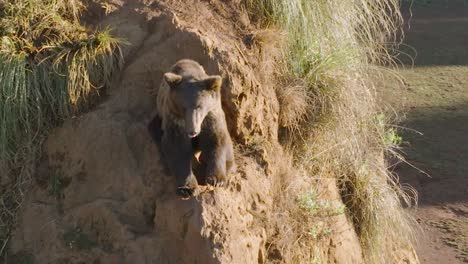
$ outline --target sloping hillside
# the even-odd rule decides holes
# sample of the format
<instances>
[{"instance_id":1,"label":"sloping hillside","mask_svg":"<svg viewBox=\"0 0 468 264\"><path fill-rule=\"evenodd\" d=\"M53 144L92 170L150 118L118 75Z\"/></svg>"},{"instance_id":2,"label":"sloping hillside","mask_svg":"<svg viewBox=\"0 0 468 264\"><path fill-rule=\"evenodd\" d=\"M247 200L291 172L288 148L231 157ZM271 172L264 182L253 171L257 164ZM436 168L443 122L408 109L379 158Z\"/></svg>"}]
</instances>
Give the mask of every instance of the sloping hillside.
<instances>
[{"instance_id":1,"label":"sloping hillside","mask_svg":"<svg viewBox=\"0 0 468 264\"><path fill-rule=\"evenodd\" d=\"M282 75L290 65L284 61L286 37L279 24L268 24L251 1L204 1L90 0L80 19L91 28L110 27L113 35L129 43L122 46L124 67L102 91L94 105L60 124L50 132L42 146L42 154L35 167L14 228L7 238L8 250L4 260L8 263L312 263L417 262L410 242L411 230L400 204L398 184L385 170L381 133L385 133L385 125L376 122L372 85L366 86L367 53L377 54L382 50L355 47L364 40L388 36L398 25L382 28L365 6L355 5L353 11L362 10L375 27L358 22L348 25L352 29L363 28L368 35L359 37L341 27L353 17L344 16L329 28L320 32L332 32L312 46L324 54L309 54L308 46L300 48L307 58L297 64L304 76ZM166 71L181 58L191 58L201 63L209 74L220 74L223 78L223 104L230 132L234 140L238 167L227 187L208 190L195 199L181 201L174 193L175 180L164 171L157 147L151 139L151 124L156 108L154 96ZM286 98L301 99L289 104L291 111L302 99L306 109L296 116L298 133L284 123L284 113L287 109ZM325 15L336 10L336 1L320 1ZM381 6L394 12L394 2L381 1ZM339 10L347 10L349 6L342 5ZM289 98L284 91L294 91ZM272 7L262 6L266 12ZM328 46L330 38L336 42Z\"/></svg>"}]
</instances>

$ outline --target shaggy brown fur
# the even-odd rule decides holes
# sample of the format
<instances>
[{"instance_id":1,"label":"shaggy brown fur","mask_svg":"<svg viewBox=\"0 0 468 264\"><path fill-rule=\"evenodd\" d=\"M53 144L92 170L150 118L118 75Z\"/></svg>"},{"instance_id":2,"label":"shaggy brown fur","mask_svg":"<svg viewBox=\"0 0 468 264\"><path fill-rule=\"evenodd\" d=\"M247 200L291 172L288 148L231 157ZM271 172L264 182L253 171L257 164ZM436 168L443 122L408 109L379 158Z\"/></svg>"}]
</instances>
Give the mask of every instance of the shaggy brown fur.
<instances>
[{"instance_id":1,"label":"shaggy brown fur","mask_svg":"<svg viewBox=\"0 0 468 264\"><path fill-rule=\"evenodd\" d=\"M159 138L160 148L169 171L177 178L177 194L184 198L195 195L198 184L207 184L217 186L222 186L234 167L234 157L232 141L228 131L224 113L221 106L221 88L222 80L220 76L208 76L201 65L194 61L185 59L179 61L172 67L171 71L164 74L164 80L157 94L157 112L161 129L154 137ZM194 166L198 177L196 178L193 171ZM201 156L197 159L194 158L197 153Z\"/></svg>"}]
</instances>

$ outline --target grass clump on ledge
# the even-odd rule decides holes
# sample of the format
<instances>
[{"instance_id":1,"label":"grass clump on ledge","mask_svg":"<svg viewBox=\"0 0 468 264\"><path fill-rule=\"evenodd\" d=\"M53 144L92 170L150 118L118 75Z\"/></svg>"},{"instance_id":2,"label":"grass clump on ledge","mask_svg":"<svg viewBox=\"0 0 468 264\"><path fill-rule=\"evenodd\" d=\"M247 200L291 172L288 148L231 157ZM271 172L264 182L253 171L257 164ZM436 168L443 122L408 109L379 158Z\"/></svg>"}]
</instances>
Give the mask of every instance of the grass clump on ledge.
<instances>
[{"instance_id":1,"label":"grass clump on ledge","mask_svg":"<svg viewBox=\"0 0 468 264\"><path fill-rule=\"evenodd\" d=\"M49 129L61 121L77 113L91 103L93 96L98 94L99 89L109 84L113 73L122 66L122 56L119 46L120 40L111 36L109 29L98 31L89 30L80 24L79 17L84 5L78 0L7 0L1 2L0 19L0 169L9 172L8 183L0 187L0 196L2 208L0 208L0 256L4 251L10 226L14 221L15 213L21 201L22 194L21 190L31 173L38 155L38 151Z\"/></svg>"},{"instance_id":2,"label":"grass clump on ledge","mask_svg":"<svg viewBox=\"0 0 468 264\"><path fill-rule=\"evenodd\" d=\"M284 32L277 72L278 87L277 92L280 103L280 122L283 127L282 139L294 152L297 166L318 182L328 178L336 178L348 216L352 221L362 246L364 257L368 263L400 263L413 253L413 221L403 209L401 201L411 204L412 198L402 190L395 176L388 171L385 156L392 153L397 142L388 142L389 129L383 122L380 110L375 100L375 91L373 82L384 70L381 65L394 65L392 58L387 52L388 44L399 35L402 22L398 0L361 0L353 1L331 0L245 0L246 5L251 13L251 17L267 28ZM307 237L297 233L297 239L294 243L279 245L285 250L303 245L299 242ZM291 223L302 221L291 219ZM292 199L284 195L283 199Z\"/></svg>"},{"instance_id":3,"label":"grass clump on ledge","mask_svg":"<svg viewBox=\"0 0 468 264\"><path fill-rule=\"evenodd\" d=\"M79 24L78 16L83 6L76 0L21 0L17 1L6 1L0 13L0 30L1 34L0 59L0 158L11 158L22 144L33 139L36 133L53 122L68 117L74 113L85 103L88 96L110 82L111 75L120 65L121 56L118 47L119 40L111 37L108 29L101 32L91 32Z\"/></svg>"}]
</instances>

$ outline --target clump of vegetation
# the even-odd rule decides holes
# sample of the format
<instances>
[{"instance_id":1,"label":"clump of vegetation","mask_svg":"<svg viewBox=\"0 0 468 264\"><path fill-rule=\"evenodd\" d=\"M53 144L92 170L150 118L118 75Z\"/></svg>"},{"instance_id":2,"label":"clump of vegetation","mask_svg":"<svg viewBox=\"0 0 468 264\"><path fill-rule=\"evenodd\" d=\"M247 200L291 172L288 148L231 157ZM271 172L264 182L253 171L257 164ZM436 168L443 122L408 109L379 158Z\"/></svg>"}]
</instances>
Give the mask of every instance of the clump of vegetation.
<instances>
[{"instance_id":1,"label":"clump of vegetation","mask_svg":"<svg viewBox=\"0 0 468 264\"><path fill-rule=\"evenodd\" d=\"M306 262L317 263L325 263L331 236L339 232L336 221L343 223L346 217L346 209L337 193L332 194L328 191L332 184L337 184L332 180L319 181L317 178L309 176L308 172L293 166L290 153L276 153L279 157L272 161L280 171L276 172L278 177L273 177L279 182L273 182L276 195L274 197L275 210L271 211L264 219L268 230L267 257L273 263L280 258L285 263L302 263Z\"/></svg>"},{"instance_id":2,"label":"clump of vegetation","mask_svg":"<svg viewBox=\"0 0 468 264\"><path fill-rule=\"evenodd\" d=\"M282 50L277 77L280 89L292 89L278 94L293 94L296 99L279 95L282 112L288 113L282 124L287 132L282 134L282 141L294 152L296 166L304 170L308 177L318 181L332 177L337 179L341 188L341 195L362 245L366 260L370 263L400 263L412 250L413 229L412 220L402 208L401 201L411 204L412 199L400 186L397 179L387 169L385 153L394 153L391 149L401 143L401 138L387 126L375 100L374 81L382 72L382 65L390 66L395 65L392 58L387 51L391 43L399 35L402 22L398 0L360 0L356 1L324 0L309 1L301 0L246 0L251 16L265 26L282 31L287 35ZM297 232L297 240L305 239L302 229ZM304 217L300 214L290 214L291 217ZM284 243L283 248L287 249L290 245ZM303 103L294 104L298 99ZM283 199L292 199L284 195ZM304 111L304 103L308 105Z\"/></svg>"},{"instance_id":3,"label":"clump of vegetation","mask_svg":"<svg viewBox=\"0 0 468 264\"><path fill-rule=\"evenodd\" d=\"M297 200L300 208L304 210L311 216L330 216L342 214L344 213L344 206L337 206L333 205L330 201L325 200L321 200L318 195L317 190L313 189L300 194Z\"/></svg>"},{"instance_id":4,"label":"clump of vegetation","mask_svg":"<svg viewBox=\"0 0 468 264\"><path fill-rule=\"evenodd\" d=\"M106 87L111 81L112 74L122 66L122 56L119 46L120 40L111 36L109 28L101 31L90 30L80 24L79 17L84 5L78 0L7 0L1 2L0 21L0 163L9 173L8 184L1 186L0 233L0 245L6 244L7 237L23 195L22 189L27 183L38 155L40 147L49 129L66 118L70 117L89 105L93 95L97 95L100 88Z\"/></svg>"},{"instance_id":5,"label":"clump of vegetation","mask_svg":"<svg viewBox=\"0 0 468 264\"><path fill-rule=\"evenodd\" d=\"M322 198L318 195L318 191L315 189L311 189L300 194L297 200L299 208L306 212L308 218L314 218L313 224L310 225L307 234L315 240L319 240L323 237L326 237L332 233L333 231L327 222L327 218L345 213L345 208L342 204L337 205L328 200Z\"/></svg>"},{"instance_id":6,"label":"clump of vegetation","mask_svg":"<svg viewBox=\"0 0 468 264\"><path fill-rule=\"evenodd\" d=\"M2 90L0 101L0 157L10 159L23 144L31 142L41 129L47 128L52 122L61 120L75 113L80 105L86 103L86 99L89 95L110 82L112 73L119 67L121 58L118 47L119 40L111 36L108 29L101 32L92 32L80 25L78 18L83 5L78 1L74 0L61 1L51 0L23 0L5 2L0 14L0 30L1 34L0 59L0 83Z\"/></svg>"}]
</instances>

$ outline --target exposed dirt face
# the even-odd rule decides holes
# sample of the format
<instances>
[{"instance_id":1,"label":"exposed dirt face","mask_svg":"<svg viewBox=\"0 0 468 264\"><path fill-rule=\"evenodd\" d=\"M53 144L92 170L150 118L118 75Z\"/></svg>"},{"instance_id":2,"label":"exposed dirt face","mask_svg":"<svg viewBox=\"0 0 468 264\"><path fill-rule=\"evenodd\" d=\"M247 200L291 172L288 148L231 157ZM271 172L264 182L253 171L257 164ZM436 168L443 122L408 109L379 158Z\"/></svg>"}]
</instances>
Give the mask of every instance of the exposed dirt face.
<instances>
[{"instance_id":1,"label":"exposed dirt face","mask_svg":"<svg viewBox=\"0 0 468 264\"><path fill-rule=\"evenodd\" d=\"M267 234L274 232L265 229L264 219L273 208L274 186L278 169L273 161L281 159L281 147L276 143L278 126L278 103L274 89L263 82L260 74L254 74L258 68L254 51L250 51L240 40L244 31L248 31L250 26L246 14L234 8L238 3L207 3L144 1L90 1L91 12L86 15L88 23L113 26L115 34L128 40L132 44L124 48L126 64L124 70L116 79L105 100L92 111L67 121L52 132L44 146L44 157L37 170L35 182L25 201L20 221L11 241L12 263L33 258L35 263L260 263L271 262ZM159 87L164 73L178 60L188 57L199 62L209 74L219 74L224 77L223 104L231 134L240 145L259 139L270 142L270 148L253 157L237 151L238 170L232 177L228 187L203 194L196 199L182 201L176 196L174 179L164 171L156 145L152 141L148 128L155 111L154 89ZM337 218L337 235L329 238L330 251L325 254L332 263L363 262L356 234L344 215ZM329 194L339 197L335 185L330 185ZM289 263L279 255L276 261ZM110 14L105 16L104 5ZM242 23L232 23L233 19Z\"/></svg>"}]
</instances>

